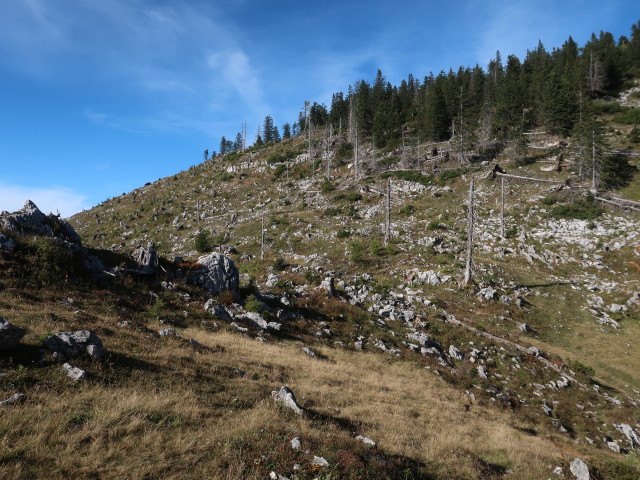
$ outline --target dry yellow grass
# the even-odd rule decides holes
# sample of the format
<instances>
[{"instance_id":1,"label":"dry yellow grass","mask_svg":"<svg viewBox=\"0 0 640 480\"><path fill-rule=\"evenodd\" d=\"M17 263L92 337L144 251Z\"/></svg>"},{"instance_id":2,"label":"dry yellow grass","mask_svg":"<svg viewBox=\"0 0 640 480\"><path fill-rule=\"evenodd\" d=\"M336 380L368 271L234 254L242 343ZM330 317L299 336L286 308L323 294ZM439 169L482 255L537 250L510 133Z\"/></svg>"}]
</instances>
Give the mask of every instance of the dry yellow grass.
<instances>
[{"instance_id":1,"label":"dry yellow grass","mask_svg":"<svg viewBox=\"0 0 640 480\"><path fill-rule=\"evenodd\" d=\"M72 385L55 366L49 367L50 384L27 391L28 402L5 410L0 418L1 478L65 478L263 478L269 468L291 470L294 460L304 464L310 455L322 455L335 461L337 446L353 449L355 433L373 438L382 452L418 461L433 478L485 478L491 471L489 464L514 470L510 478L543 478L549 465L570 457L561 453L561 439L531 436L511 425L517 420L509 414L473 404L425 368L379 355L324 348L325 361L307 357L297 345L263 343L230 333L210 333L191 328L182 334L208 346L222 345L224 352L197 351L174 339L151 339L139 332L117 333L119 345L111 338L112 362L102 366L85 364L94 377L84 384ZM284 384L292 388L310 415L300 418L275 406L268 393ZM292 459L272 452L289 451L288 442L294 436L300 436L310 453ZM116 364L134 356L142 361L130 370ZM246 371L246 377L235 376L234 368Z\"/></svg>"}]
</instances>

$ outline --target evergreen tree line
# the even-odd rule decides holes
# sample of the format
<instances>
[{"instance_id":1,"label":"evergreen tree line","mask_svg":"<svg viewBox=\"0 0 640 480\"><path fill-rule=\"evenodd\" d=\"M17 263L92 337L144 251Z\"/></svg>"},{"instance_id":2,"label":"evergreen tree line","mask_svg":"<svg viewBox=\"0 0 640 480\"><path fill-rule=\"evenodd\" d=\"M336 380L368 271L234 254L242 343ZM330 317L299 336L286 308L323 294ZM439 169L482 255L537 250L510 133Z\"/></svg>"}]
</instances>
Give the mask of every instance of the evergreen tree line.
<instances>
[{"instance_id":1,"label":"evergreen tree line","mask_svg":"<svg viewBox=\"0 0 640 480\"><path fill-rule=\"evenodd\" d=\"M282 138L301 135L309 128L331 128L335 133L349 131L357 124L359 138L370 140L377 149L399 145L405 134L421 142L436 142L450 140L460 152L478 152L491 151L508 142L526 146L523 134L525 130L540 129L552 134L575 137L584 152L602 149L596 134L602 130L595 123L595 99L614 95L632 85L633 78L640 77L640 21L631 26L631 37L622 36L616 41L611 33L601 31L580 48L571 37L560 47L548 52L541 42L522 59L510 54L505 61L498 51L485 70L478 65L429 75L420 80L411 74L396 87L390 84L379 69L373 84L362 80L349 87L347 92L333 93L330 109L322 104L306 102L294 125L284 124ZM280 141L280 132L268 114L256 140L257 145ZM222 137L219 154L229 153L242 147L242 137L239 133L235 143ZM591 173L588 167L580 168L585 177Z\"/></svg>"},{"instance_id":2,"label":"evergreen tree line","mask_svg":"<svg viewBox=\"0 0 640 480\"><path fill-rule=\"evenodd\" d=\"M640 22L632 26L631 39L623 36L616 42L611 33L592 34L590 41L580 48L571 37L559 48L548 52L540 41L534 50L528 51L523 61L513 54L504 61L498 51L486 70L479 66L427 75L421 82L411 74L397 86L392 86L379 70L372 84L362 80L349 87L347 94L340 92L333 94L330 110L315 103L311 109L311 122L314 127L329 125L336 131L349 125L355 115L360 137L372 139L378 149L398 142L407 131L424 141L441 141L455 138L467 148L473 148L490 141L504 141L517 139L524 129L541 128L550 133L565 136L575 133L578 126L592 115L594 99L609 95L616 95L622 88L630 86L633 78L640 75ZM306 118L301 115L298 125L301 131L306 127Z\"/></svg>"}]
</instances>

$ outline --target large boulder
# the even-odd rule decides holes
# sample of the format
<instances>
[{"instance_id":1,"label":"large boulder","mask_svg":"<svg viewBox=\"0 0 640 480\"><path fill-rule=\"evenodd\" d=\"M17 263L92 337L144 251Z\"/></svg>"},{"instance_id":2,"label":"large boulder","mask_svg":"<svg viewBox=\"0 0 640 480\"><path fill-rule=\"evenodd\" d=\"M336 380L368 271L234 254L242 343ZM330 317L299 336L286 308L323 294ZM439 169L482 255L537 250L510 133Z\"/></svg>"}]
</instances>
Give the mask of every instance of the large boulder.
<instances>
[{"instance_id":1,"label":"large boulder","mask_svg":"<svg viewBox=\"0 0 640 480\"><path fill-rule=\"evenodd\" d=\"M47 215L40 211L36 205L31 200L27 200L22 209L12 213L4 212L0 215L0 227L9 232L26 235L39 235L58 238L76 244L81 244L80 237L70 224L59 219L59 217L53 214Z\"/></svg>"},{"instance_id":2,"label":"large boulder","mask_svg":"<svg viewBox=\"0 0 640 480\"><path fill-rule=\"evenodd\" d=\"M292 390L285 386L282 386L280 390L271 392L273 398L275 402L281 404L285 407L293 410L296 414L301 415L303 414L303 410L298 404L295 395Z\"/></svg>"},{"instance_id":3,"label":"large boulder","mask_svg":"<svg viewBox=\"0 0 640 480\"><path fill-rule=\"evenodd\" d=\"M133 260L137 263L141 273L146 274L154 274L159 264L159 260L155 244L151 241L146 249L140 245L137 246L132 255Z\"/></svg>"},{"instance_id":4,"label":"large boulder","mask_svg":"<svg viewBox=\"0 0 640 480\"><path fill-rule=\"evenodd\" d=\"M102 342L93 331L85 330L84 331L68 332L62 332L52 335L45 339L44 343L46 348L53 354L56 359L63 360L76 357L85 354L96 360L101 359L105 352Z\"/></svg>"},{"instance_id":5,"label":"large boulder","mask_svg":"<svg viewBox=\"0 0 640 480\"><path fill-rule=\"evenodd\" d=\"M25 333L25 330L12 324L0 316L0 351L12 349L16 347Z\"/></svg>"},{"instance_id":6,"label":"large boulder","mask_svg":"<svg viewBox=\"0 0 640 480\"><path fill-rule=\"evenodd\" d=\"M195 261L202 266L195 272L193 280L195 284L204 288L214 295L228 290L236 294L239 284L239 272L233 261L229 258L219 253L215 252L199 258Z\"/></svg>"}]
</instances>

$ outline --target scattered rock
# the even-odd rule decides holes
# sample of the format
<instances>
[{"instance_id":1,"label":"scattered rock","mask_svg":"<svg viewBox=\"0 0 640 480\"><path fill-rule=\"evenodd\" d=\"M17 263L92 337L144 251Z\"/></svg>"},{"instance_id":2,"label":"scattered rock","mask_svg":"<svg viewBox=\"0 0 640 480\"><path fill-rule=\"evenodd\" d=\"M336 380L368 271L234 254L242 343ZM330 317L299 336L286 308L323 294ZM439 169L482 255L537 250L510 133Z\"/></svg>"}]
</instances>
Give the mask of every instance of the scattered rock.
<instances>
[{"instance_id":1,"label":"scattered rock","mask_svg":"<svg viewBox=\"0 0 640 480\"><path fill-rule=\"evenodd\" d=\"M68 377L75 381L77 381L86 378L86 372L80 368L74 367L68 363L64 363L62 367Z\"/></svg>"},{"instance_id":2,"label":"scattered rock","mask_svg":"<svg viewBox=\"0 0 640 480\"><path fill-rule=\"evenodd\" d=\"M290 445L291 443L291 448L295 450L299 450L301 447L301 442L299 438L300 437L295 437L291 440Z\"/></svg>"},{"instance_id":3,"label":"scattered rock","mask_svg":"<svg viewBox=\"0 0 640 480\"><path fill-rule=\"evenodd\" d=\"M577 480L590 480L589 470L585 462L579 458L575 458L570 464L570 470L571 472Z\"/></svg>"},{"instance_id":4,"label":"scattered rock","mask_svg":"<svg viewBox=\"0 0 640 480\"><path fill-rule=\"evenodd\" d=\"M366 444L371 446L374 447L376 446L376 442L369 438L361 435L357 435L359 436L356 436L356 440L359 440Z\"/></svg>"},{"instance_id":5,"label":"scattered rock","mask_svg":"<svg viewBox=\"0 0 640 480\"><path fill-rule=\"evenodd\" d=\"M333 277L326 277L322 282L320 286L322 288L327 291L327 295L330 299L331 298L336 296L336 292L334 284L335 281Z\"/></svg>"},{"instance_id":6,"label":"scattered rock","mask_svg":"<svg viewBox=\"0 0 640 480\"><path fill-rule=\"evenodd\" d=\"M16 393L9 398L3 401L0 401L0 407L10 406L11 405L19 403L24 399L25 395L21 393Z\"/></svg>"},{"instance_id":7,"label":"scattered rock","mask_svg":"<svg viewBox=\"0 0 640 480\"><path fill-rule=\"evenodd\" d=\"M271 273L270 273L267 278L266 282L265 283L266 286L271 288L276 286L277 283L281 280L279 276L275 274Z\"/></svg>"},{"instance_id":8,"label":"scattered rock","mask_svg":"<svg viewBox=\"0 0 640 480\"><path fill-rule=\"evenodd\" d=\"M327 467L330 465L328 461L323 457L317 456L313 456L312 466L316 467Z\"/></svg>"},{"instance_id":9,"label":"scattered rock","mask_svg":"<svg viewBox=\"0 0 640 480\"><path fill-rule=\"evenodd\" d=\"M178 336L178 332L172 328L168 328L166 329L165 329L158 331L159 336L162 337L174 336Z\"/></svg>"},{"instance_id":10,"label":"scattered rock","mask_svg":"<svg viewBox=\"0 0 640 480\"><path fill-rule=\"evenodd\" d=\"M84 353L96 360L102 358L105 352L102 342L93 331L83 330L85 331L67 332L62 332L52 335L45 339L44 343L46 348L53 353L54 357L62 360L76 357Z\"/></svg>"},{"instance_id":11,"label":"scattered rock","mask_svg":"<svg viewBox=\"0 0 640 480\"><path fill-rule=\"evenodd\" d=\"M451 345L448 352L450 357L459 360L464 360L464 354L453 345Z\"/></svg>"},{"instance_id":12,"label":"scattered rock","mask_svg":"<svg viewBox=\"0 0 640 480\"><path fill-rule=\"evenodd\" d=\"M636 432L630 425L626 424L615 424L614 422L613 426L626 437L630 444L632 448L636 447L640 447L640 436Z\"/></svg>"},{"instance_id":13,"label":"scattered rock","mask_svg":"<svg viewBox=\"0 0 640 480\"><path fill-rule=\"evenodd\" d=\"M303 409L298 405L294 394L292 390L285 386L284 386L278 391L272 391L272 396L275 401L294 411L295 413L299 415L303 414Z\"/></svg>"},{"instance_id":14,"label":"scattered rock","mask_svg":"<svg viewBox=\"0 0 640 480\"><path fill-rule=\"evenodd\" d=\"M302 351L310 357L314 358L315 357L317 356L315 352L307 347L302 347Z\"/></svg>"},{"instance_id":15,"label":"scattered rock","mask_svg":"<svg viewBox=\"0 0 640 480\"><path fill-rule=\"evenodd\" d=\"M497 295L497 291L491 287L487 287L482 289L476 295L486 300L491 300L495 299Z\"/></svg>"},{"instance_id":16,"label":"scattered rock","mask_svg":"<svg viewBox=\"0 0 640 480\"><path fill-rule=\"evenodd\" d=\"M13 349L17 346L21 339L25 334L25 330L12 324L0 316L0 351Z\"/></svg>"}]
</instances>

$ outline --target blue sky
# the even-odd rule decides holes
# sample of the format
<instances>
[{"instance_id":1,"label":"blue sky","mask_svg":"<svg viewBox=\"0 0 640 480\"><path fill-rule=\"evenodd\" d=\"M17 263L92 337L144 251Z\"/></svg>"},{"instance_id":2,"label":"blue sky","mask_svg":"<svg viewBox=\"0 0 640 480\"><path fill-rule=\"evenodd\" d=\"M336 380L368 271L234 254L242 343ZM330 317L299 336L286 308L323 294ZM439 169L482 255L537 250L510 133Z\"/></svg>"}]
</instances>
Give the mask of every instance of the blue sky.
<instances>
[{"instance_id":1,"label":"blue sky","mask_svg":"<svg viewBox=\"0 0 640 480\"><path fill-rule=\"evenodd\" d=\"M221 135L234 139L246 120L250 142L266 114L272 115L277 125L295 121L305 100L329 103L332 94L361 79L372 81L378 68L394 85L411 73L418 78L460 66L486 65L499 49L504 59L513 52L521 58L541 40L548 50L559 46L571 35L582 46L592 32L609 31L616 37L629 34L631 25L640 19L638 0L581 1L453 0L446 2L407 0L403 2L360 1L206 0L173 1L145 0L0 0L0 210L16 210L29 197L46 212L59 210L64 217L201 162L204 149L218 150Z\"/></svg>"}]
</instances>

